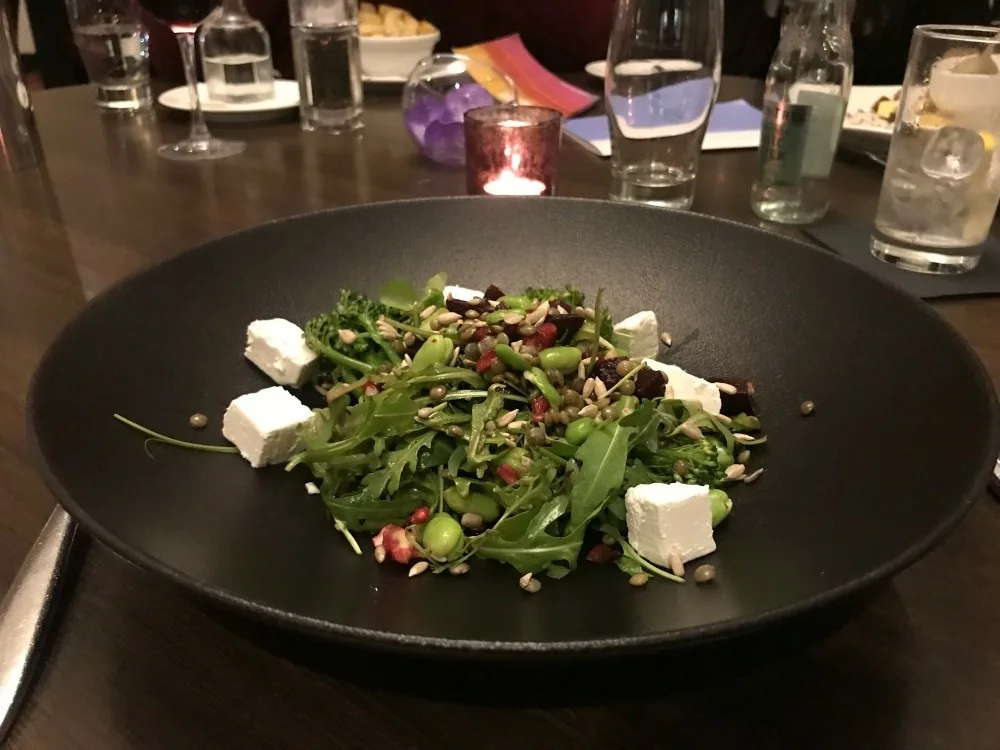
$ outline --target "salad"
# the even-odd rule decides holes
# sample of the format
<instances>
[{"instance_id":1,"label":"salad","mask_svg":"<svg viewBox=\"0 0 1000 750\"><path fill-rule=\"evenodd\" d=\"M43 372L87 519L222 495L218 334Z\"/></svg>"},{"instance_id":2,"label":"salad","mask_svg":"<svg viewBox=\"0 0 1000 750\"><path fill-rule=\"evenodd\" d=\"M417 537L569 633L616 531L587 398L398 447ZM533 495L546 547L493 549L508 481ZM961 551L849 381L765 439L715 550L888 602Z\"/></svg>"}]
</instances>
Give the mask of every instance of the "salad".
<instances>
[{"instance_id":1,"label":"salad","mask_svg":"<svg viewBox=\"0 0 1000 750\"><path fill-rule=\"evenodd\" d=\"M480 561L494 561L515 569L522 588L534 594L541 586L540 576L559 579L575 570L582 560L616 564L636 586L658 577L684 582L685 563L716 550L712 531L733 508L725 488L735 482L753 482L764 470L748 468L752 451L766 441L753 402L753 385L747 382L710 382L654 358L669 351L671 340L648 310L614 324L599 290L592 306L575 286L525 289L510 295L493 284L481 292L447 285L441 273L419 288L405 280L389 281L375 299L343 289L334 308L299 327L285 320L253 321L248 331L247 357L279 384L233 400L223 420L223 433L254 466L284 462L287 472L303 466L313 475L306 490L322 498L333 524L359 555L364 553L363 535L369 535L376 561L408 566L410 577L427 572L461 575ZM281 385L315 389L325 397L326 407L311 410ZM693 577L701 583L714 577L714 568L702 565Z\"/></svg>"}]
</instances>

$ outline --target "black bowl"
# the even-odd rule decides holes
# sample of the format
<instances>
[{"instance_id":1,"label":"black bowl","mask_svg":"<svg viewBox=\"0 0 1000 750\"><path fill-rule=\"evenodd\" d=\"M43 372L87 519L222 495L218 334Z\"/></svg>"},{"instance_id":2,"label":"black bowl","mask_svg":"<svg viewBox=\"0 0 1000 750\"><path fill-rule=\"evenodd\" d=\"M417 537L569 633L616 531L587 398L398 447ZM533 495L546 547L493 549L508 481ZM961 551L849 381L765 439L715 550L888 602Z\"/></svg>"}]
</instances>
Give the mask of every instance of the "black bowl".
<instances>
[{"instance_id":1,"label":"black bowl","mask_svg":"<svg viewBox=\"0 0 1000 750\"><path fill-rule=\"evenodd\" d=\"M961 519L985 483L997 455L997 410L992 386L973 352L931 308L824 252L754 229L700 216L604 202L558 199L459 198L380 204L325 212L273 223L214 241L130 279L93 302L59 337L39 367L30 395L29 420L42 472L59 499L89 533L128 559L204 596L270 622L344 642L392 648L485 655L575 655L691 644L751 631L866 588L918 559ZM600 285L617 316L652 307L675 340L669 359L696 373L753 379L770 440L761 481L735 491L732 517L717 531L719 579L710 587L659 582L636 591L615 568L582 562L579 571L531 596L523 594L511 569L483 561L467 576L406 578L404 570L356 557L326 521L323 503L303 491L304 476L275 467L257 472L236 456L211 455L155 446L147 457L141 436L111 419L115 412L169 434L211 439L186 427L191 412L206 412L215 428L230 399L268 383L241 355L247 322L276 315L300 322L330 306L341 285L374 292L386 278L407 277L419 282L440 269L465 286L574 283L593 294ZM814 417L802 418L798 405L807 398L818 404Z\"/></svg>"}]
</instances>

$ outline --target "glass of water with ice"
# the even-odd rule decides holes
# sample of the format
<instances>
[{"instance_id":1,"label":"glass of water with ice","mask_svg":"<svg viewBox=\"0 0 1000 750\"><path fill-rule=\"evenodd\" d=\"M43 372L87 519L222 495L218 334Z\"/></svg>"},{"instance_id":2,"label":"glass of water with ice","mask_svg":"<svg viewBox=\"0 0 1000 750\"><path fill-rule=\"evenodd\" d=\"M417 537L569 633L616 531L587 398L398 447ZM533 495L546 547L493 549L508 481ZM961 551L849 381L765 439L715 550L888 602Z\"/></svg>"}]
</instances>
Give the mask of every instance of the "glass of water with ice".
<instances>
[{"instance_id":1,"label":"glass of water with ice","mask_svg":"<svg viewBox=\"0 0 1000 750\"><path fill-rule=\"evenodd\" d=\"M347 132L361 128L363 99L359 53L357 0L290 0L289 4L293 58L296 76L299 84L301 126L306 131Z\"/></svg>"},{"instance_id":2,"label":"glass of water with ice","mask_svg":"<svg viewBox=\"0 0 1000 750\"><path fill-rule=\"evenodd\" d=\"M66 0L69 19L74 39L90 80L96 87L97 105L103 109L124 112L148 111L152 105L148 52L148 33L138 20L135 7L131 0Z\"/></svg>"},{"instance_id":3,"label":"glass of water with ice","mask_svg":"<svg viewBox=\"0 0 1000 750\"><path fill-rule=\"evenodd\" d=\"M905 269L928 273L964 273L977 266L1000 199L1000 162L997 155L997 140L1000 135L1000 39L995 28L968 26L917 26L914 33L871 240L871 251L876 257Z\"/></svg>"},{"instance_id":4,"label":"glass of water with ice","mask_svg":"<svg viewBox=\"0 0 1000 750\"><path fill-rule=\"evenodd\" d=\"M612 198L675 208L689 208L693 201L698 158L719 87L723 29L723 0L619 0L609 48L605 81L605 100L611 139Z\"/></svg>"}]
</instances>

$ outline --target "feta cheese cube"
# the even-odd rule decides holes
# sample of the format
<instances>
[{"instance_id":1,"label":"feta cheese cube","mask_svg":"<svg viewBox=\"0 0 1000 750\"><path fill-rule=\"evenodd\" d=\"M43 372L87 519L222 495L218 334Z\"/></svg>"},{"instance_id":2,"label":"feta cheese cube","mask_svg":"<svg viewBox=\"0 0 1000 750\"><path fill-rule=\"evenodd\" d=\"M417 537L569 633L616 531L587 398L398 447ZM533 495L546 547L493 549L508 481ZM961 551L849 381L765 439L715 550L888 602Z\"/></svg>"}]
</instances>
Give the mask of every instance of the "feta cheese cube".
<instances>
[{"instance_id":1,"label":"feta cheese cube","mask_svg":"<svg viewBox=\"0 0 1000 750\"><path fill-rule=\"evenodd\" d=\"M623 320L614 326L614 331L627 339L628 352L631 357L654 357L658 352L660 343L659 338L660 334L659 325L655 313L647 310L636 313Z\"/></svg>"},{"instance_id":2,"label":"feta cheese cube","mask_svg":"<svg viewBox=\"0 0 1000 750\"><path fill-rule=\"evenodd\" d=\"M626 492L625 501L629 543L644 557L655 564L669 566L670 550L675 550L683 563L714 552L716 548L713 534L711 506L708 486L673 483L655 483L635 486Z\"/></svg>"},{"instance_id":3,"label":"feta cheese cube","mask_svg":"<svg viewBox=\"0 0 1000 750\"><path fill-rule=\"evenodd\" d=\"M643 362L652 369L666 373L668 377L668 383L673 390L674 398L699 402L706 412L717 415L721 412L722 403L721 396L718 386L692 374L675 365L666 364L646 357Z\"/></svg>"},{"instance_id":4,"label":"feta cheese cube","mask_svg":"<svg viewBox=\"0 0 1000 750\"><path fill-rule=\"evenodd\" d=\"M450 296L457 300L470 302L477 297L481 299L485 297L485 293L481 291L470 289L455 285L446 285L442 291L446 299Z\"/></svg>"},{"instance_id":5,"label":"feta cheese cube","mask_svg":"<svg viewBox=\"0 0 1000 750\"><path fill-rule=\"evenodd\" d=\"M222 435L239 449L242 456L255 468L288 461L301 447L298 428L311 422L314 417L313 411L281 386L272 386L259 391L238 397L231 402L223 417Z\"/></svg>"},{"instance_id":6,"label":"feta cheese cube","mask_svg":"<svg viewBox=\"0 0 1000 750\"><path fill-rule=\"evenodd\" d=\"M278 318L252 321L247 329L245 356L278 384L300 387L309 379L318 357L306 344L302 329L288 320Z\"/></svg>"}]
</instances>

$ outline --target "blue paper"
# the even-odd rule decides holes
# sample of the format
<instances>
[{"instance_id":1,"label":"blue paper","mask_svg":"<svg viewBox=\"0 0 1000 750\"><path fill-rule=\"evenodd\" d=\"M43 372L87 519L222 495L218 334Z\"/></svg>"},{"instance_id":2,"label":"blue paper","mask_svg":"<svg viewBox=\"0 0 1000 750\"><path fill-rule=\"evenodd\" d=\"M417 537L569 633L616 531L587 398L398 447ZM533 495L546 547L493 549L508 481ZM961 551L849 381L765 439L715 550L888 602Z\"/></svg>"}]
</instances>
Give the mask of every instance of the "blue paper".
<instances>
[{"instance_id":1,"label":"blue paper","mask_svg":"<svg viewBox=\"0 0 1000 750\"><path fill-rule=\"evenodd\" d=\"M709 118L707 133L717 133L759 131L762 121L762 112L742 99L717 103ZM603 115L570 119L564 123L564 128L576 137L589 142L606 140L610 137L607 117ZM668 119L675 122L683 122L691 113L684 108L679 106L677 115L671 116L660 110L661 122ZM638 117L633 117L636 127L643 127ZM639 108L638 112L649 112L649 109Z\"/></svg>"}]
</instances>

